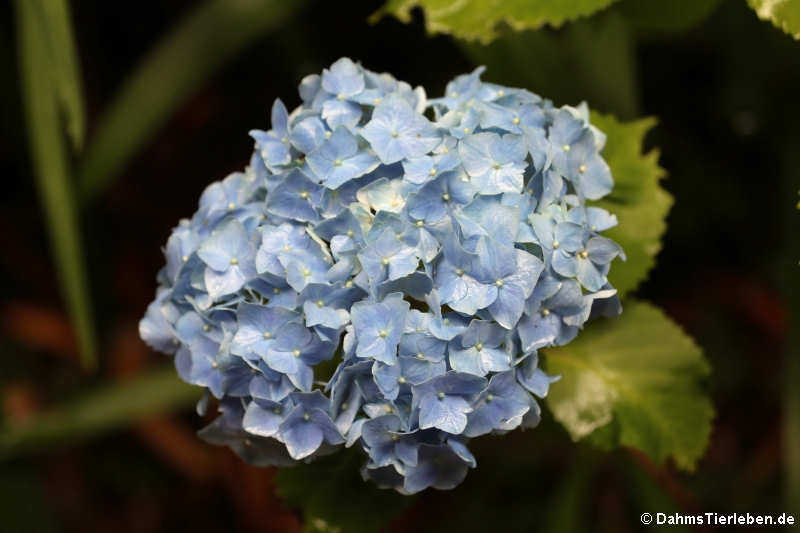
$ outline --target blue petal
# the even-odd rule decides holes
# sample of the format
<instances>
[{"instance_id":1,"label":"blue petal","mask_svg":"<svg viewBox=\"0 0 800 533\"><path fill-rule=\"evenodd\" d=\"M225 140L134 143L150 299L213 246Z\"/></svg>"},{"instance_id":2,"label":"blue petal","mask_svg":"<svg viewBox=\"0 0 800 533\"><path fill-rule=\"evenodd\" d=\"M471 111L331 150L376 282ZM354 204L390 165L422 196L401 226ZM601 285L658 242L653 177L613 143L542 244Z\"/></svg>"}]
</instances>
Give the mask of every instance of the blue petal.
<instances>
[{"instance_id":1,"label":"blue petal","mask_svg":"<svg viewBox=\"0 0 800 533\"><path fill-rule=\"evenodd\" d=\"M280 425L278 436L286 445L287 450L292 458L296 460L302 459L312 454L319 448L323 441L323 432L314 422L304 420L305 409L302 407L297 407L290 414L284 422Z\"/></svg>"}]
</instances>

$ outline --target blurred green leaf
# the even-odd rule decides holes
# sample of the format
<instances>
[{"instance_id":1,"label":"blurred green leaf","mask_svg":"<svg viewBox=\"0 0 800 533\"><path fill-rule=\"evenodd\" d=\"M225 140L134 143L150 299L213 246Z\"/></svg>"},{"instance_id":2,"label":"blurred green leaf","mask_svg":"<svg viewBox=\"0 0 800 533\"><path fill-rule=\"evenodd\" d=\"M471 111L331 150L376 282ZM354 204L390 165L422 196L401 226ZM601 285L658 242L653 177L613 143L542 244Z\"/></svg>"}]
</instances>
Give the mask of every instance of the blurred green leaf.
<instances>
[{"instance_id":1,"label":"blurred green leaf","mask_svg":"<svg viewBox=\"0 0 800 533\"><path fill-rule=\"evenodd\" d=\"M676 32L685 31L699 24L710 15L719 5L722 0L625 0L614 7L637 29L646 32Z\"/></svg>"},{"instance_id":2,"label":"blurred green leaf","mask_svg":"<svg viewBox=\"0 0 800 533\"><path fill-rule=\"evenodd\" d=\"M48 533L58 531L52 508L49 504L46 487L47 477L35 466L28 466L22 469L17 464L4 469L0 481L0 512L3 517L3 530L11 532L38 533Z\"/></svg>"},{"instance_id":3,"label":"blurred green leaf","mask_svg":"<svg viewBox=\"0 0 800 533\"><path fill-rule=\"evenodd\" d=\"M564 23L577 18L590 15L611 5L615 0L509 0L501 2L493 0L388 0L385 5L369 19L374 21L389 13L406 23L411 20L411 10L416 7L422 8L425 13L426 27L429 33L449 33L464 39L481 41L487 43L498 36L497 27L502 23L507 25L518 31L538 28L546 24L557 27Z\"/></svg>"},{"instance_id":4,"label":"blurred green leaf","mask_svg":"<svg viewBox=\"0 0 800 533\"><path fill-rule=\"evenodd\" d=\"M38 18L39 31L45 42L50 63L47 70L53 76L53 84L65 119L67 132L76 151L80 151L84 142L86 123L81 76L72 25L68 0L31 0L31 8L36 14Z\"/></svg>"},{"instance_id":5,"label":"blurred green leaf","mask_svg":"<svg viewBox=\"0 0 800 533\"><path fill-rule=\"evenodd\" d=\"M79 224L71 188L70 167L58 110L56 84L60 77L51 75L51 60L36 1L16 0L18 48L22 97L25 105L30 151L38 188L45 213L59 278L72 321L78 336L83 367L87 369L96 367L96 355L95 334L86 279L84 259L79 232Z\"/></svg>"},{"instance_id":6,"label":"blurred green leaf","mask_svg":"<svg viewBox=\"0 0 800 533\"><path fill-rule=\"evenodd\" d=\"M669 515L685 511L662 486L657 483L657 478L647 475L642 467L625 454L619 454L616 469L623 476L634 515L639 516L644 512L662 512ZM676 524L669 526L670 533L690 533L697 530L687 525Z\"/></svg>"},{"instance_id":7,"label":"blurred green leaf","mask_svg":"<svg viewBox=\"0 0 800 533\"><path fill-rule=\"evenodd\" d=\"M543 524L542 531L555 533L573 531L587 531L586 516L582 513L578 513L575 509L583 509L588 501L592 496L589 491L591 478L595 473L595 465L587 460L585 454L577 453L568 468L559 479L557 485L551 488L551 496L542 520Z\"/></svg>"},{"instance_id":8,"label":"blurred green leaf","mask_svg":"<svg viewBox=\"0 0 800 533\"><path fill-rule=\"evenodd\" d=\"M74 399L61 401L58 406L44 412L27 422L17 425L5 424L0 430L0 458L31 452L44 447L65 442L71 442L124 426L145 415L188 407L198 400L202 390L179 380L172 365L165 367L120 383L109 383Z\"/></svg>"},{"instance_id":9,"label":"blurred green leaf","mask_svg":"<svg viewBox=\"0 0 800 533\"><path fill-rule=\"evenodd\" d=\"M659 309L648 303L629 300L621 317L592 325L569 345L546 350L546 367L550 373L563 375L562 380L552 386L547 402L555 418L564 425L574 440L578 440L613 422L612 430L604 436L615 444L633 447L643 451L660 463L671 456L679 467L691 471L706 448L710 433L713 408L703 382L710 372L710 368L693 340Z\"/></svg>"},{"instance_id":10,"label":"blurred green leaf","mask_svg":"<svg viewBox=\"0 0 800 533\"><path fill-rule=\"evenodd\" d=\"M747 0L749 5L753 8L760 19L769 21L795 39L800 39L800 0Z\"/></svg>"},{"instance_id":11,"label":"blurred green leaf","mask_svg":"<svg viewBox=\"0 0 800 533\"><path fill-rule=\"evenodd\" d=\"M374 483L362 479L359 472L367 457L359 451L351 448L316 461L312 464L302 464L280 470L276 478L278 493L289 505L300 508L303 513L306 532L330 533L358 531L364 533L378 532L395 517L402 513L415 498L401 495L392 490L377 488Z\"/></svg>"},{"instance_id":12,"label":"blurred green leaf","mask_svg":"<svg viewBox=\"0 0 800 533\"><path fill-rule=\"evenodd\" d=\"M655 264L655 257L661 248L661 238L666 229L666 217L673 202L672 198L658 183L665 173L658 165L658 150L653 150L643 155L643 141L646 134L657 122L653 117L629 122L620 122L611 115L592 113L591 122L608 135L608 140L602 154L610 166L615 181L614 188L608 196L592 204L606 209L618 216L619 224L603 234L617 242L626 250L627 262L616 261L608 277L621 296L634 289L645 279Z\"/></svg>"},{"instance_id":13,"label":"blurred green leaf","mask_svg":"<svg viewBox=\"0 0 800 533\"><path fill-rule=\"evenodd\" d=\"M79 200L89 201L113 180L179 106L218 70L258 37L284 23L290 14L304 5L302 1L260 0L206 0L193 11L154 48L126 81L104 114L88 147L79 174Z\"/></svg>"},{"instance_id":14,"label":"blurred green leaf","mask_svg":"<svg viewBox=\"0 0 800 533\"><path fill-rule=\"evenodd\" d=\"M632 32L626 20L617 13L606 12L591 18L577 21L559 30L546 29L522 32L504 31L501 37L489 44L460 42L462 47L475 63L489 66L485 78L495 82L522 87L554 100L558 105L567 104L574 105L584 100L588 101L592 108L614 113L623 117L634 117L638 115L638 91L636 61Z\"/></svg>"}]
</instances>

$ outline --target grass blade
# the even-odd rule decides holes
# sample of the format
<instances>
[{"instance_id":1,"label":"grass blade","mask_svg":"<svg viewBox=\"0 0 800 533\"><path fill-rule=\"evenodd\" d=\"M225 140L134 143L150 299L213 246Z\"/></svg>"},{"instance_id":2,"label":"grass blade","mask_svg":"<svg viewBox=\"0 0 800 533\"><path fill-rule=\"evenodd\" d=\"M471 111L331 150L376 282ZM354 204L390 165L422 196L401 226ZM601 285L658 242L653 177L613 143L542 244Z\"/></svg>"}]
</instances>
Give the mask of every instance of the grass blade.
<instances>
[{"instance_id":1,"label":"grass blade","mask_svg":"<svg viewBox=\"0 0 800 533\"><path fill-rule=\"evenodd\" d=\"M62 289L72 322L78 334L82 364L88 370L93 370L96 366L95 334L86 280L84 260L79 234L79 226L70 184L70 167L58 109L54 78L48 68L51 64L35 1L16 0L18 47L22 97L24 101L33 169L46 218L53 252Z\"/></svg>"},{"instance_id":2,"label":"grass blade","mask_svg":"<svg viewBox=\"0 0 800 533\"><path fill-rule=\"evenodd\" d=\"M68 0L35 0L33 2L41 20L41 33L45 39L50 59L55 90L66 124L66 129L76 153L82 149L85 135L86 120L80 71L73 31Z\"/></svg>"},{"instance_id":3,"label":"grass blade","mask_svg":"<svg viewBox=\"0 0 800 533\"><path fill-rule=\"evenodd\" d=\"M137 419L149 414L188 407L198 400L203 390L180 381L171 365L166 366L125 382L108 384L44 413L19 426L6 426L0 430L0 458L8 458L22 453L26 453L64 442L72 442L122 427Z\"/></svg>"},{"instance_id":4,"label":"grass blade","mask_svg":"<svg viewBox=\"0 0 800 533\"><path fill-rule=\"evenodd\" d=\"M156 46L126 82L106 111L88 148L79 173L79 200L88 201L108 185L145 144L150 137L169 117L174 110L204 82L230 59L265 32L278 26L294 11L304 4L300 1L262 0L207 0L190 14Z\"/></svg>"}]
</instances>

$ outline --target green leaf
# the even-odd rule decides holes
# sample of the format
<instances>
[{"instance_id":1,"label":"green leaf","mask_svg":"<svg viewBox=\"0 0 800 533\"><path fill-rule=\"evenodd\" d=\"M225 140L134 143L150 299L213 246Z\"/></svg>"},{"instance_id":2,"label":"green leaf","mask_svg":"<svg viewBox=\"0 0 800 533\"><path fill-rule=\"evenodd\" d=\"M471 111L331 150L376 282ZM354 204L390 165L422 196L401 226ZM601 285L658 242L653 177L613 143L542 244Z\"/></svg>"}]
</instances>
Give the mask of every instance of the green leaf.
<instances>
[{"instance_id":1,"label":"green leaf","mask_svg":"<svg viewBox=\"0 0 800 533\"><path fill-rule=\"evenodd\" d=\"M352 448L314 462L281 469L276 478L278 493L290 505L302 509L306 531L324 533L359 531L363 533L378 532L413 501L413 497L401 495L392 490L377 488L374 483L362 479L359 473L361 467L366 460L366 455Z\"/></svg>"},{"instance_id":2,"label":"green leaf","mask_svg":"<svg viewBox=\"0 0 800 533\"><path fill-rule=\"evenodd\" d=\"M124 168L175 110L208 79L232 58L266 32L281 26L293 12L305 4L301 1L263 0L206 0L192 12L154 48L125 82L103 116L87 149L85 158L79 172L79 199L86 202L103 190Z\"/></svg>"},{"instance_id":3,"label":"green leaf","mask_svg":"<svg viewBox=\"0 0 800 533\"><path fill-rule=\"evenodd\" d=\"M4 458L23 453L27 453L55 444L74 441L124 426L139 418L149 414L187 407L197 401L201 394L201 389L180 381L173 367L169 365L123 382L106 384L77 398L59 401L59 405L20 425L6 425L0 429L0 457Z\"/></svg>"},{"instance_id":4,"label":"green leaf","mask_svg":"<svg viewBox=\"0 0 800 533\"><path fill-rule=\"evenodd\" d=\"M685 31L697 25L707 18L720 4L722 0L624 0L616 6L617 10L625 16L633 25L637 29L647 32L678 32Z\"/></svg>"},{"instance_id":5,"label":"green leaf","mask_svg":"<svg viewBox=\"0 0 800 533\"><path fill-rule=\"evenodd\" d=\"M590 15L611 5L615 0L510 0L504 1L486 0L388 0L380 10L371 16L370 21L374 22L386 14L391 14L406 23L411 20L411 10L416 7L420 7L424 10L426 27L429 33L448 33L461 38L489 42L498 36L497 28L502 22L518 31L538 28L546 24L557 27L566 22L581 17Z\"/></svg>"},{"instance_id":6,"label":"green leaf","mask_svg":"<svg viewBox=\"0 0 800 533\"><path fill-rule=\"evenodd\" d=\"M628 300L621 317L592 325L569 345L545 351L547 372L563 375L562 379L551 387L547 402L555 418L562 423L575 441L598 431L607 445L622 445L641 449L659 463L671 456L679 467L691 471L706 448L711 429L713 408L704 383L711 370L694 341L660 310L649 303Z\"/></svg>"},{"instance_id":7,"label":"green leaf","mask_svg":"<svg viewBox=\"0 0 800 533\"><path fill-rule=\"evenodd\" d=\"M59 116L55 84L57 78L50 75L51 62L36 3L23 0L16 0L18 48L22 97L25 107L31 157L38 189L44 209L59 278L72 321L78 336L83 366L87 369L96 368L96 355L95 334L86 278L83 252L79 234L79 224L71 188L70 166Z\"/></svg>"},{"instance_id":8,"label":"green leaf","mask_svg":"<svg viewBox=\"0 0 800 533\"><path fill-rule=\"evenodd\" d=\"M748 0L748 4L754 9L760 19L771 21L774 25L793 37L795 39L800 39L800 0Z\"/></svg>"},{"instance_id":9,"label":"green leaf","mask_svg":"<svg viewBox=\"0 0 800 533\"><path fill-rule=\"evenodd\" d=\"M72 25L68 0L33 0L31 8L38 17L39 30L46 44L50 63L48 70L53 78L53 83L66 123L66 128L74 148L79 152L83 145L86 125L85 111L80 71Z\"/></svg>"},{"instance_id":10,"label":"green leaf","mask_svg":"<svg viewBox=\"0 0 800 533\"><path fill-rule=\"evenodd\" d=\"M591 122L608 135L608 139L603 154L611 169L615 184L610 195L592 204L604 208L617 215L620 224L603 234L621 244L627 256L627 262L615 261L609 275L610 280L621 296L634 289L645 279L655 264L655 257L661 248L660 240L666 229L666 217L673 202L672 198L658 183L665 173L658 165L658 150L652 150L646 154L642 153L643 140L646 134L657 122L653 117L625 123L617 121L614 116L592 113Z\"/></svg>"}]
</instances>

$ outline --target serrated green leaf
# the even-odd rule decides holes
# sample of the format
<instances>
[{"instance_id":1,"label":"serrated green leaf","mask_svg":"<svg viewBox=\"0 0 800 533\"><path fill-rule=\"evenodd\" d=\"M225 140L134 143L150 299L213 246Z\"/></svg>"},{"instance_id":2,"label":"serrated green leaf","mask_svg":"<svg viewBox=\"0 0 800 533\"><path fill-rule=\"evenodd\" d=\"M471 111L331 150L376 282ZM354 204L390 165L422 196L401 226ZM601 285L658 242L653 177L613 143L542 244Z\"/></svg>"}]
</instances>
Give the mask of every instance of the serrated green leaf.
<instances>
[{"instance_id":1,"label":"serrated green leaf","mask_svg":"<svg viewBox=\"0 0 800 533\"><path fill-rule=\"evenodd\" d=\"M401 495L392 490L377 488L374 483L362 479L359 473L361 467L366 460L365 456L357 450L351 448L314 462L281 469L276 478L278 494L291 506L302 509L306 532L326 533L358 531L364 533L378 532L409 505L415 498Z\"/></svg>"},{"instance_id":2,"label":"serrated green leaf","mask_svg":"<svg viewBox=\"0 0 800 533\"><path fill-rule=\"evenodd\" d=\"M47 411L20 425L4 425L0 430L0 459L23 453L29 453L47 446L65 442L72 442L123 426L141 417L153 413L188 407L198 400L202 393L200 388L185 383L179 380L171 364L121 383L110 383L74 399L63 401L59 406Z\"/></svg>"},{"instance_id":3,"label":"serrated green leaf","mask_svg":"<svg viewBox=\"0 0 800 533\"><path fill-rule=\"evenodd\" d=\"M603 234L621 244L627 256L627 262L615 261L608 277L621 297L638 286L646 277L655 264L655 257L661 248L660 240L666 229L666 217L673 202L672 198L659 184L660 179L665 176L664 170L658 166L658 150L653 150L643 155L643 141L646 134L657 122L653 117L629 122L620 122L610 115L592 113L591 122L609 136L602 154L610 166L615 183L611 194L599 201L589 203L604 208L617 215L620 224Z\"/></svg>"},{"instance_id":4,"label":"serrated green leaf","mask_svg":"<svg viewBox=\"0 0 800 533\"><path fill-rule=\"evenodd\" d=\"M115 178L180 104L233 57L266 32L279 26L296 10L304 5L304 1L258 0L206 0L177 25L148 55L142 63L125 82L100 121L88 147L78 174L79 182L78 199L88 202Z\"/></svg>"},{"instance_id":5,"label":"serrated green leaf","mask_svg":"<svg viewBox=\"0 0 800 533\"><path fill-rule=\"evenodd\" d=\"M575 441L599 431L606 444L629 446L643 451L660 463L670 456L681 469L692 470L706 448L711 429L713 409L704 382L711 370L694 341L660 310L650 304L629 299L621 317L592 325L568 346L546 350L546 368L550 373L563 375L562 379L551 387L547 403L557 421L563 424Z\"/></svg>"},{"instance_id":6,"label":"serrated green leaf","mask_svg":"<svg viewBox=\"0 0 800 533\"><path fill-rule=\"evenodd\" d=\"M389 13L406 23L411 20L411 10L417 6L424 10L426 27L429 33L447 33L464 39L488 42L497 37L498 25L506 24L516 30L535 29L545 25L557 27L564 23L581 17L590 15L611 5L615 0L424 0L388 0L384 6L369 19L374 21Z\"/></svg>"},{"instance_id":7,"label":"serrated green leaf","mask_svg":"<svg viewBox=\"0 0 800 533\"><path fill-rule=\"evenodd\" d=\"M93 370L96 366L96 353L95 336L77 213L71 188L71 170L65 141L62 131L55 85L58 77L53 77L50 72L52 62L45 35L41 26L41 15L35 2L17 0L15 4L17 17L17 30L21 91L25 106L30 152L39 193L45 214L60 283L73 325L78 335L81 358L84 368Z\"/></svg>"},{"instance_id":8,"label":"serrated green leaf","mask_svg":"<svg viewBox=\"0 0 800 533\"><path fill-rule=\"evenodd\" d=\"M748 0L748 4L753 8L760 19L769 21L795 39L800 39L800 0Z\"/></svg>"}]
</instances>

